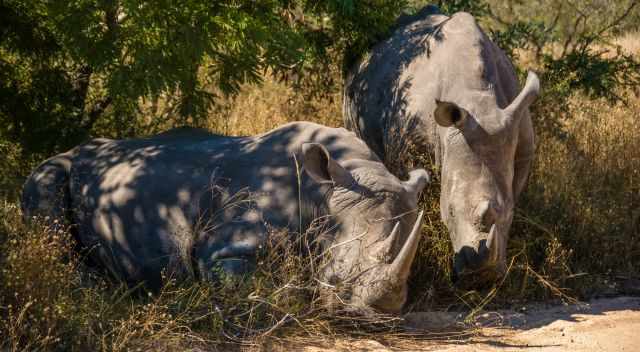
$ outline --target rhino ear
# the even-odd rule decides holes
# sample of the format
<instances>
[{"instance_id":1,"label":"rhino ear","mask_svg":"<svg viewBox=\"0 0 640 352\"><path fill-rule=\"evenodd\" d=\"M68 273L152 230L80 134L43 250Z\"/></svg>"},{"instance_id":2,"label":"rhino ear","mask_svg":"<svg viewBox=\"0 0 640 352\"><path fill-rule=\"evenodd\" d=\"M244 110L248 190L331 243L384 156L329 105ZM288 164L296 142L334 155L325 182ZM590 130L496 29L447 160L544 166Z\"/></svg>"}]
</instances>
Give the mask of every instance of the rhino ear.
<instances>
[{"instance_id":1,"label":"rhino ear","mask_svg":"<svg viewBox=\"0 0 640 352\"><path fill-rule=\"evenodd\" d=\"M303 166L308 175L317 182L323 184L330 183L336 185L347 186L351 185L354 181L350 173L334 160L323 145L318 143L304 143L302 146Z\"/></svg>"},{"instance_id":2,"label":"rhino ear","mask_svg":"<svg viewBox=\"0 0 640 352\"><path fill-rule=\"evenodd\" d=\"M468 114L465 110L454 103L440 101L436 99L436 108L434 112L434 117L439 126L445 127L449 127L453 125L460 129L463 126Z\"/></svg>"}]
</instances>

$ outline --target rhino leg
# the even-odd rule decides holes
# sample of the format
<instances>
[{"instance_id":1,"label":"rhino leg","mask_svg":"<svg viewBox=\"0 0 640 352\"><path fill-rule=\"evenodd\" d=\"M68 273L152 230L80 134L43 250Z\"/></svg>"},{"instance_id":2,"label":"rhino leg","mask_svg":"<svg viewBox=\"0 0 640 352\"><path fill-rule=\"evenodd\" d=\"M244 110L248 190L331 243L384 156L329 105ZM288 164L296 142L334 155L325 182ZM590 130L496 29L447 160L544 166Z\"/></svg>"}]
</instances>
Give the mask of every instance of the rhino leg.
<instances>
[{"instance_id":1,"label":"rhino leg","mask_svg":"<svg viewBox=\"0 0 640 352\"><path fill-rule=\"evenodd\" d=\"M193 256L194 265L200 277L206 280L213 281L218 280L222 276L243 276L255 271L257 252L263 241L266 230L262 223L224 223L218 228L207 234L202 234L200 239L195 245Z\"/></svg>"}]
</instances>

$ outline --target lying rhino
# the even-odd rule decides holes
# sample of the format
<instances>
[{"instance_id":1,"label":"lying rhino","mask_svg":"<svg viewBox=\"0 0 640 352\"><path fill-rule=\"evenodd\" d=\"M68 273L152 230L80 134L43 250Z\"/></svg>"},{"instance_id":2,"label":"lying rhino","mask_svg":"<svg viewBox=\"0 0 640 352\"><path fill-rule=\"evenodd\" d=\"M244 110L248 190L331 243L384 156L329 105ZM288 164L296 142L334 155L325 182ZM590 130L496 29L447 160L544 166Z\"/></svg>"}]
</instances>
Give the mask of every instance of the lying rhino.
<instances>
[{"instance_id":1,"label":"lying rhino","mask_svg":"<svg viewBox=\"0 0 640 352\"><path fill-rule=\"evenodd\" d=\"M370 54L354 67L347 78L344 99L344 117L347 128L352 130L370 146L392 171L402 174L402 166L395 165L407 155L409 144L421 152L426 152L441 171L441 218L448 228L455 253L454 273L472 272L476 277L493 278L504 275L508 234L513 216L514 203L525 186L535 149L533 129L528 107L539 94L539 81L536 75L530 72L524 87L520 92L517 76L509 59L482 31L472 16L466 13L457 13L450 17L440 14L435 7L427 7L415 16L403 18L391 37L375 46Z\"/></svg>"},{"instance_id":2,"label":"lying rhino","mask_svg":"<svg viewBox=\"0 0 640 352\"><path fill-rule=\"evenodd\" d=\"M249 137L229 137L214 135L200 129L177 129L150 138L123 140L97 139L49 159L34 170L24 186L22 204L25 216L46 215L73 224L82 247L89 248L90 259L127 281L160 285L162 270L181 263L192 267L203 277L213 279L219 270L234 274L249 272L255 264L256 251L268 235L267 226L286 227L295 232L316 218L330 215L332 226L324 248L332 254L321 279L326 283L347 282L351 288L347 298L353 306L370 307L387 312L399 312L406 299L408 274L419 242L421 218L416 212L417 198L429 179L427 172L421 169L412 171L407 181L401 181L392 175L370 149L351 132L310 123L300 122L286 125L262 135Z\"/></svg>"}]
</instances>

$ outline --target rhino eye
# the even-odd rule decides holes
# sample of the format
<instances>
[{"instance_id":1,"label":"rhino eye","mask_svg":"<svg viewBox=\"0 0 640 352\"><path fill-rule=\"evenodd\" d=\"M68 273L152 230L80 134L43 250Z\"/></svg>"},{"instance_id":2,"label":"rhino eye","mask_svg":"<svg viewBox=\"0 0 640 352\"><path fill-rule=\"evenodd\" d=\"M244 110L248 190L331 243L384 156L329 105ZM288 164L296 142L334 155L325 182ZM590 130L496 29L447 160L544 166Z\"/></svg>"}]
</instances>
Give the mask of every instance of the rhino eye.
<instances>
[{"instance_id":1,"label":"rhino eye","mask_svg":"<svg viewBox=\"0 0 640 352\"><path fill-rule=\"evenodd\" d=\"M455 210L453 206L454 205L449 205L448 209L449 217L451 218L455 218Z\"/></svg>"}]
</instances>

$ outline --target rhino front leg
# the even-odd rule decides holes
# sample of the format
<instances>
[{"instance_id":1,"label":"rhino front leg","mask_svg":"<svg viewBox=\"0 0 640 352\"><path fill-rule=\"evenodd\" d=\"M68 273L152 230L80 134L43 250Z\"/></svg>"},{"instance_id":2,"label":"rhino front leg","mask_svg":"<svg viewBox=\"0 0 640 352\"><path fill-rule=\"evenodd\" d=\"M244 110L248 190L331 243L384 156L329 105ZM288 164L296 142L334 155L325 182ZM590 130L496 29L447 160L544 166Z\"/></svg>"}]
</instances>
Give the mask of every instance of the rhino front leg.
<instances>
[{"instance_id":1,"label":"rhino front leg","mask_svg":"<svg viewBox=\"0 0 640 352\"><path fill-rule=\"evenodd\" d=\"M219 277L225 275L232 276L242 276L255 271L257 254L259 247L264 241L266 230L265 226L261 223L248 223L244 224L232 223L222 225L208 234L203 234L201 240L196 243L194 251L194 256L195 264L199 274L203 279L212 281L221 279Z\"/></svg>"}]
</instances>

